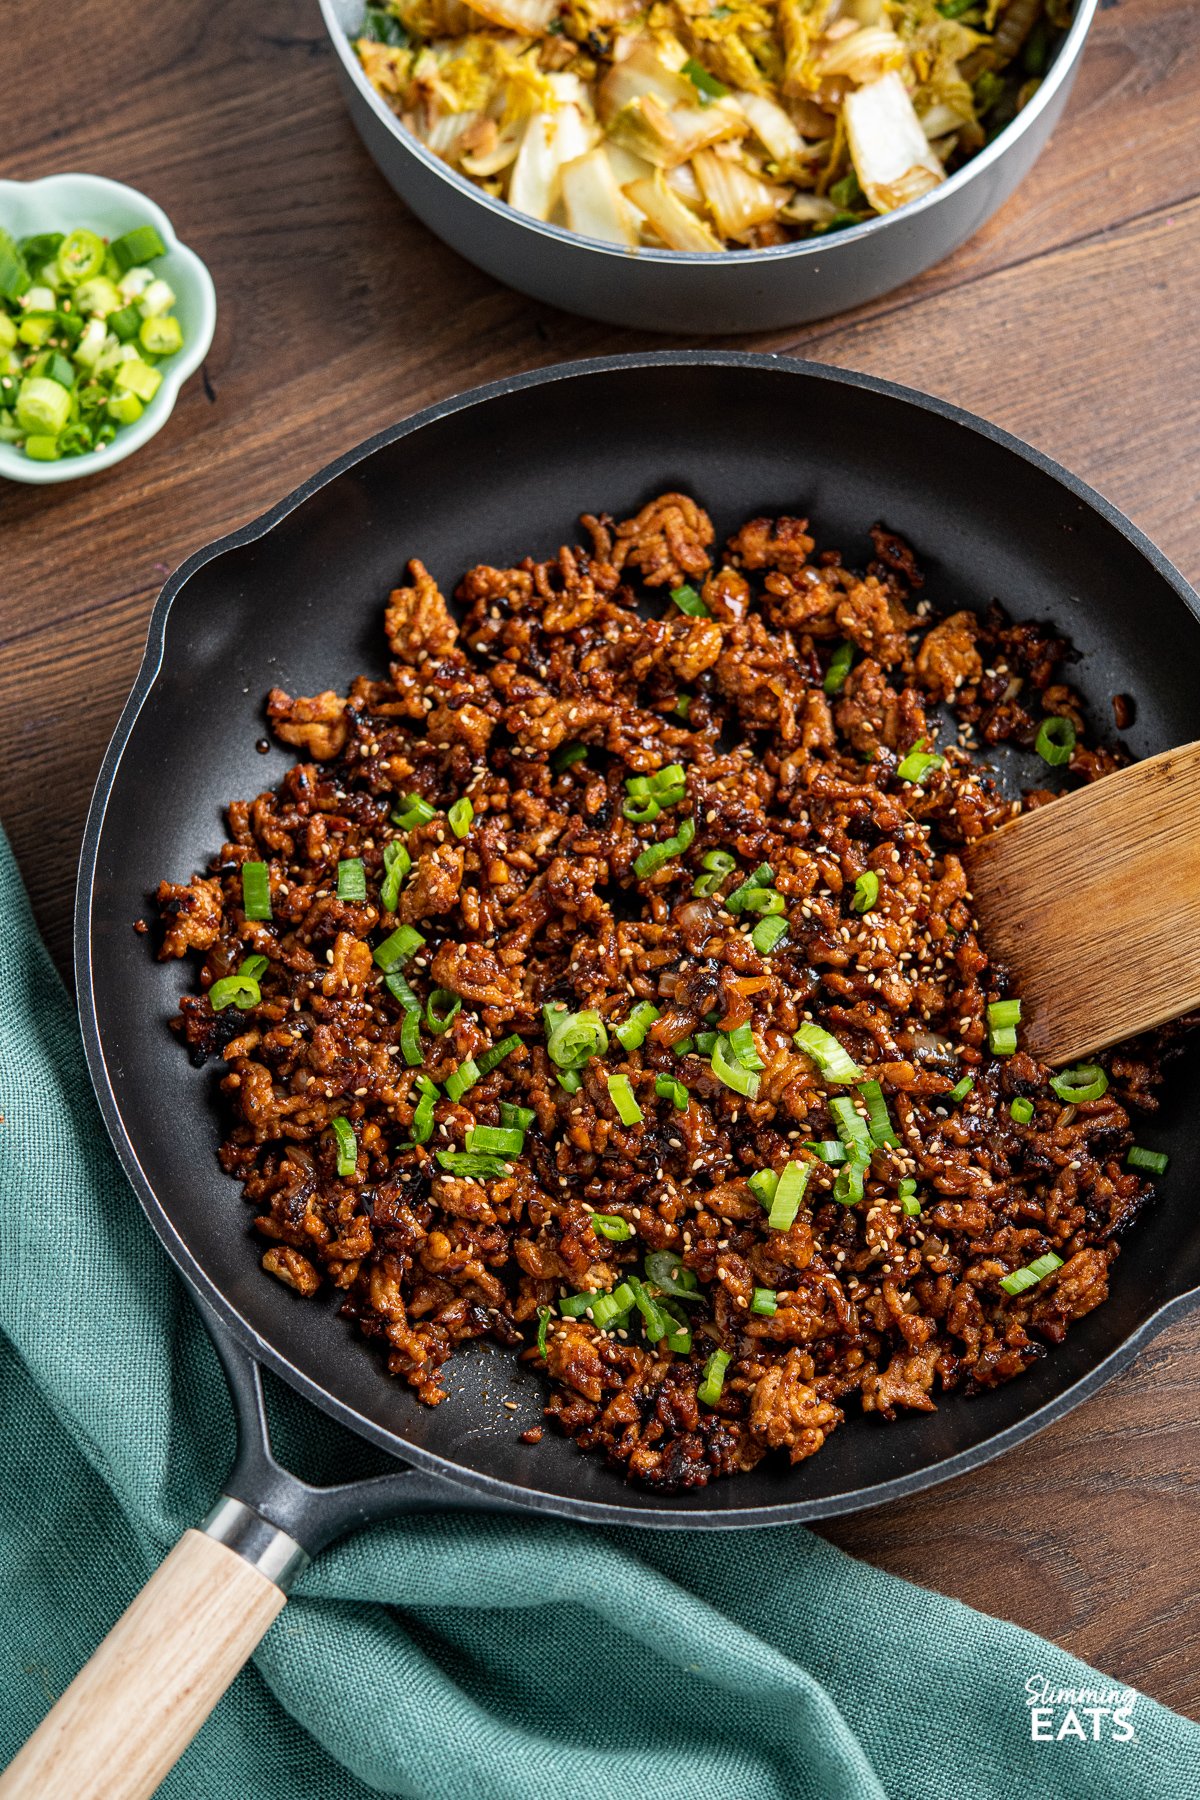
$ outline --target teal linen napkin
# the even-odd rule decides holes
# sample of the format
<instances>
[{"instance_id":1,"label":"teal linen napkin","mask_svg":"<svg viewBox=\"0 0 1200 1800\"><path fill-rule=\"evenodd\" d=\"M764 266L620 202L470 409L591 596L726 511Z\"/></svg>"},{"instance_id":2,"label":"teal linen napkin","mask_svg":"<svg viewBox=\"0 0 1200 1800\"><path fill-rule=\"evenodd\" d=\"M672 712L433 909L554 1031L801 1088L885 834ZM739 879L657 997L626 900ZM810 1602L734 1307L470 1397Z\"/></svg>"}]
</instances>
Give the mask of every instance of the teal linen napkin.
<instances>
[{"instance_id":1,"label":"teal linen napkin","mask_svg":"<svg viewBox=\"0 0 1200 1800\"><path fill-rule=\"evenodd\" d=\"M332 1547L309 1570L255 1657L160 1791L176 1800L355 1800L376 1793L440 1800L884 1800L1135 1799L1200 1794L1200 1727L1140 1696L1131 1697L1129 1741L1112 1741L1108 1715L1095 1742L1092 1717L1058 1703L1037 1724L1063 1738L1035 1742L1027 1682L1074 1690L1117 1686L1046 1641L856 1562L804 1530L675 1534L589 1529L551 1520L455 1515L384 1523ZM12 1755L180 1533L207 1511L228 1468L233 1415L211 1345L112 1155L88 1084L74 1014L35 930L13 861L0 834L0 1525L0 1767ZM334 1428L296 1401L290 1415L297 1448L318 1457Z\"/></svg>"}]
</instances>

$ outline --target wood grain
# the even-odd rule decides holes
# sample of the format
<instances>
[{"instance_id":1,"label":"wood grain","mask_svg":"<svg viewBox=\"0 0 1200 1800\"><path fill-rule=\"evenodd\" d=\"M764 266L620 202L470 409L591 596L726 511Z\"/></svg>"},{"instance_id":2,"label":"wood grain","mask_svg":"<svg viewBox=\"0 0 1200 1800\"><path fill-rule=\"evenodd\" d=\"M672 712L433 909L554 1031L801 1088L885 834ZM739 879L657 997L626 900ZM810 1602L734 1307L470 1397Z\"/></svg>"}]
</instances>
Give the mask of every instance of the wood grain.
<instances>
[{"instance_id":1,"label":"wood grain","mask_svg":"<svg viewBox=\"0 0 1200 1800\"><path fill-rule=\"evenodd\" d=\"M167 30L148 33L134 0L76 0L71 30L88 48L88 105L66 109L55 79L8 82L4 97L5 175L89 168L151 191L214 271L221 316L203 378L189 383L165 431L120 470L63 488L0 490L0 814L16 846L47 940L65 970L78 836L98 761L135 671L153 596L167 571L203 543L264 510L322 463L409 411L478 381L576 356L634 349L663 341L573 318L515 296L459 259L409 216L366 157L342 109L315 8L292 0L177 0ZM869 370L946 396L1030 439L1108 493L1195 579L1200 575L1200 399L1191 354L1200 253L1200 41L1191 0L1116 0L1099 13L1067 114L1051 146L1018 194L971 243L909 287L843 319L741 342ZM1049 1635L1166 1702L1200 1716L1200 1661L1193 1559L1178 1552L1200 1536L1200 1318L1179 1323L1097 1400L998 1463L916 1500L830 1524L825 1534L859 1555ZM9 68L43 68L46 12L41 0L4 0L0 13Z\"/></svg>"},{"instance_id":2,"label":"wood grain","mask_svg":"<svg viewBox=\"0 0 1200 1800\"><path fill-rule=\"evenodd\" d=\"M992 958L1009 966L1022 999L1021 1046L1052 1066L1069 1063L1173 1019L1200 1004L1200 743L1149 758L1046 806L1016 818L966 851L974 908Z\"/></svg>"},{"instance_id":3,"label":"wood grain","mask_svg":"<svg viewBox=\"0 0 1200 1800\"><path fill-rule=\"evenodd\" d=\"M149 1800L286 1604L284 1592L233 1551L197 1530L189 1530L165 1559L0 1778L0 1800Z\"/></svg>"}]
</instances>

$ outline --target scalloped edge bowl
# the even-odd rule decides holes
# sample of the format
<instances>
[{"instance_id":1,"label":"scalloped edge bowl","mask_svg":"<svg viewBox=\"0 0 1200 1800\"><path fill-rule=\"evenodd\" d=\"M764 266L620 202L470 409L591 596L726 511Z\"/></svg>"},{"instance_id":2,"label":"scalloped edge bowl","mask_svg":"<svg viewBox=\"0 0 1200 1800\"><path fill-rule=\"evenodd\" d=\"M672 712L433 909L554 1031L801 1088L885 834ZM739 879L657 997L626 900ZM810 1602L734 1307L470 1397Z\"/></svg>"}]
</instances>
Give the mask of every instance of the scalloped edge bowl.
<instances>
[{"instance_id":1,"label":"scalloped edge bowl","mask_svg":"<svg viewBox=\"0 0 1200 1800\"><path fill-rule=\"evenodd\" d=\"M163 382L137 422L121 427L113 443L97 451L48 463L33 462L14 446L0 443L0 477L33 485L49 485L101 473L133 454L161 430L173 411L182 384L198 369L212 342L217 314L215 290L211 275L199 256L180 241L169 218L156 203L134 188L107 178L86 173L66 172L27 181L0 179L0 225L16 238L39 232L87 227L111 238L142 224L154 225L167 248L164 258L156 259L156 265L177 295L176 313L184 333L184 344L174 357L160 364Z\"/></svg>"}]
</instances>

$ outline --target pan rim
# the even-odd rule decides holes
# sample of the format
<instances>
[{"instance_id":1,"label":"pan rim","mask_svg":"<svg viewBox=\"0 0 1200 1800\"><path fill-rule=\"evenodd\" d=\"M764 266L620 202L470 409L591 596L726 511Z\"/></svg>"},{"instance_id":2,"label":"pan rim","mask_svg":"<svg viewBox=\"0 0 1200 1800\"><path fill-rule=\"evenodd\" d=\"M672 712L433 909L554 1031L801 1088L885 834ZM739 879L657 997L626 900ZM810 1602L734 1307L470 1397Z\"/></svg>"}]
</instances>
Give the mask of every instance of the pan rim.
<instances>
[{"instance_id":1,"label":"pan rim","mask_svg":"<svg viewBox=\"0 0 1200 1800\"><path fill-rule=\"evenodd\" d=\"M867 1488L764 1506L739 1507L734 1492L724 1506L671 1505L628 1488L629 1500L609 1503L526 1488L422 1448L366 1417L295 1366L237 1311L187 1246L142 1168L111 1084L96 1001L92 952L92 905L101 835L117 775L136 722L162 668L169 612L188 581L214 559L262 539L310 497L380 450L445 418L526 389L561 381L657 367L729 367L789 374L859 389L913 406L990 441L1049 477L1114 528L1171 588L1199 623L1200 598L1166 555L1110 501L1047 454L949 401L879 377L774 353L690 350L642 351L557 364L486 383L433 404L373 435L324 466L260 516L193 552L165 582L150 615L145 650L132 688L100 765L84 828L75 898L74 957L81 1028L88 1070L109 1138L147 1218L178 1271L230 1334L253 1356L326 1414L397 1459L515 1510L651 1529L747 1528L802 1523L864 1510L918 1493L986 1464L1073 1410L1119 1372L1156 1333L1200 1301L1200 1287L1172 1296L1079 1378L1001 1432L939 1461Z\"/></svg>"}]
</instances>

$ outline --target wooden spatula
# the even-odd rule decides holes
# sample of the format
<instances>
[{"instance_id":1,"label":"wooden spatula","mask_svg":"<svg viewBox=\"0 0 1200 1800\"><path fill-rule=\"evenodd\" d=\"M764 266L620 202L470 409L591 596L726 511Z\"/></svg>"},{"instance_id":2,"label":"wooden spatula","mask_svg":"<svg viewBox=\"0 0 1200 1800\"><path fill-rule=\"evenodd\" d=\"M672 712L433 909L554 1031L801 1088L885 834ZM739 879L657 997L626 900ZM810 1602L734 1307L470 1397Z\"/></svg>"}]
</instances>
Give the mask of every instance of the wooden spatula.
<instances>
[{"instance_id":1,"label":"wooden spatula","mask_svg":"<svg viewBox=\"0 0 1200 1800\"><path fill-rule=\"evenodd\" d=\"M969 849L967 863L982 939L992 958L1008 964L1023 1002L1021 1046L1052 1066L1067 1063L1200 1006L1200 743L1192 743L1108 775L1093 785L1016 819Z\"/></svg>"}]
</instances>

